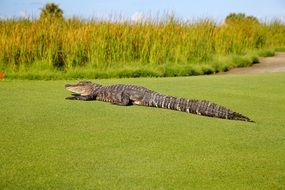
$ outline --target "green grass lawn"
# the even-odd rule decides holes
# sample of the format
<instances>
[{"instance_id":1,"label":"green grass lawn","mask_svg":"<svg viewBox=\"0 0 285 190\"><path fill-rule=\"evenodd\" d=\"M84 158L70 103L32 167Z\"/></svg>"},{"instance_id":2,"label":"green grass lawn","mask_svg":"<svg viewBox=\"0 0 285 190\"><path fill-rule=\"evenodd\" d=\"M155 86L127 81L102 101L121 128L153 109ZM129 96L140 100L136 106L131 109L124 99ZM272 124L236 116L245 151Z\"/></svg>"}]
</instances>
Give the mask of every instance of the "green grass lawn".
<instances>
[{"instance_id":1,"label":"green grass lawn","mask_svg":"<svg viewBox=\"0 0 285 190\"><path fill-rule=\"evenodd\" d=\"M285 189L285 73L274 73L276 74L203 76L180 78L151 78L96 80L96 82L105 84L124 83L141 85L166 94L189 98L206 99L223 105L252 118L257 123L251 123L211 118L170 110L136 106L122 107L103 102L68 101L64 99L70 94L64 90L64 84L76 81L0 81L0 189L184 189Z\"/></svg>"}]
</instances>

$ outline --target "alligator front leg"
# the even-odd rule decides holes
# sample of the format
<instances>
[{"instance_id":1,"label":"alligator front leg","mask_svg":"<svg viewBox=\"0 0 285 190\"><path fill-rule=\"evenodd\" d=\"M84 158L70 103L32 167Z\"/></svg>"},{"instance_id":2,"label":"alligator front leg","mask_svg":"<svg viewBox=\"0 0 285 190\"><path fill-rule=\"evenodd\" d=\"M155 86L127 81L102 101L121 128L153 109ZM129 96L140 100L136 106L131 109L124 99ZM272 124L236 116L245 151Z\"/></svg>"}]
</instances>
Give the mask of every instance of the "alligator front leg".
<instances>
[{"instance_id":1,"label":"alligator front leg","mask_svg":"<svg viewBox=\"0 0 285 190\"><path fill-rule=\"evenodd\" d=\"M84 96L80 95L75 95L73 96L65 98L68 100L79 100L88 101L95 100L95 97L92 95L88 95Z\"/></svg>"}]
</instances>

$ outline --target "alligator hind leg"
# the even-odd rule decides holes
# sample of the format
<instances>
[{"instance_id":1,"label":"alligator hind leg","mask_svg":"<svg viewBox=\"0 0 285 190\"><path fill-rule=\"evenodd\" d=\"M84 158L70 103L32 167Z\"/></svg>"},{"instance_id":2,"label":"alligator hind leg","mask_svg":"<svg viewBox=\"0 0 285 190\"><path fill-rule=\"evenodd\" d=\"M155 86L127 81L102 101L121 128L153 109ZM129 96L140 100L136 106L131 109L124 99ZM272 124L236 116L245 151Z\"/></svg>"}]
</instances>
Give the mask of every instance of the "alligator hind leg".
<instances>
[{"instance_id":1,"label":"alligator hind leg","mask_svg":"<svg viewBox=\"0 0 285 190\"><path fill-rule=\"evenodd\" d=\"M110 101L112 104L124 106L130 105L131 103L129 96L124 93L120 94L122 95L116 97Z\"/></svg>"}]
</instances>

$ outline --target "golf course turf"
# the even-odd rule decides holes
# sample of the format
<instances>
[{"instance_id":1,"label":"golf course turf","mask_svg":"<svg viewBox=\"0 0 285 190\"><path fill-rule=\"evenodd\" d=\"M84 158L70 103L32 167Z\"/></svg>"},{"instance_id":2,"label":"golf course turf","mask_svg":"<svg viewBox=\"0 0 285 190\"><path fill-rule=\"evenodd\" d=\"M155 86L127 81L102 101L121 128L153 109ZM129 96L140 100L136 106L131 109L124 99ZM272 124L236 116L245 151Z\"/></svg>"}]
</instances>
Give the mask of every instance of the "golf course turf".
<instances>
[{"instance_id":1,"label":"golf course turf","mask_svg":"<svg viewBox=\"0 0 285 190\"><path fill-rule=\"evenodd\" d=\"M250 117L255 123L227 120L200 116L177 111L138 106L117 106L105 102L93 101L69 101L64 99L71 94L64 89L64 84L78 82L61 80L56 81L0 80L0 189L285 189L285 73L271 73L267 74L222 75L168 78L148 78L91 80L96 83L106 84L123 83L140 85L165 94L181 97L196 99L205 99L225 106L235 111Z\"/></svg>"}]
</instances>

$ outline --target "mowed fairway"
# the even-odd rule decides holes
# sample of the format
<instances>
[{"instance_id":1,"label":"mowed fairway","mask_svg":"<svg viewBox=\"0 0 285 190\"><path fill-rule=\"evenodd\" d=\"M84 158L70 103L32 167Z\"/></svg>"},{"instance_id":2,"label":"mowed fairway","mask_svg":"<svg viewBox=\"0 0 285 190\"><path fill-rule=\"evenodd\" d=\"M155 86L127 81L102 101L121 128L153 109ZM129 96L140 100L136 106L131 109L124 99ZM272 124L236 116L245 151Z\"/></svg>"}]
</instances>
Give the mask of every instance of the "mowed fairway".
<instances>
[{"instance_id":1,"label":"mowed fairway","mask_svg":"<svg viewBox=\"0 0 285 190\"><path fill-rule=\"evenodd\" d=\"M92 81L104 84L124 83L141 85L162 93L186 98L205 99L218 103L250 117L257 123L251 123L210 118L170 110L136 106L121 107L102 102L68 101L64 98L70 95L64 88L64 83L74 83L78 81L0 81L0 189L285 189L285 73L274 73L272 74L230 75L204 76L180 78L152 78L97 80Z\"/></svg>"}]
</instances>

